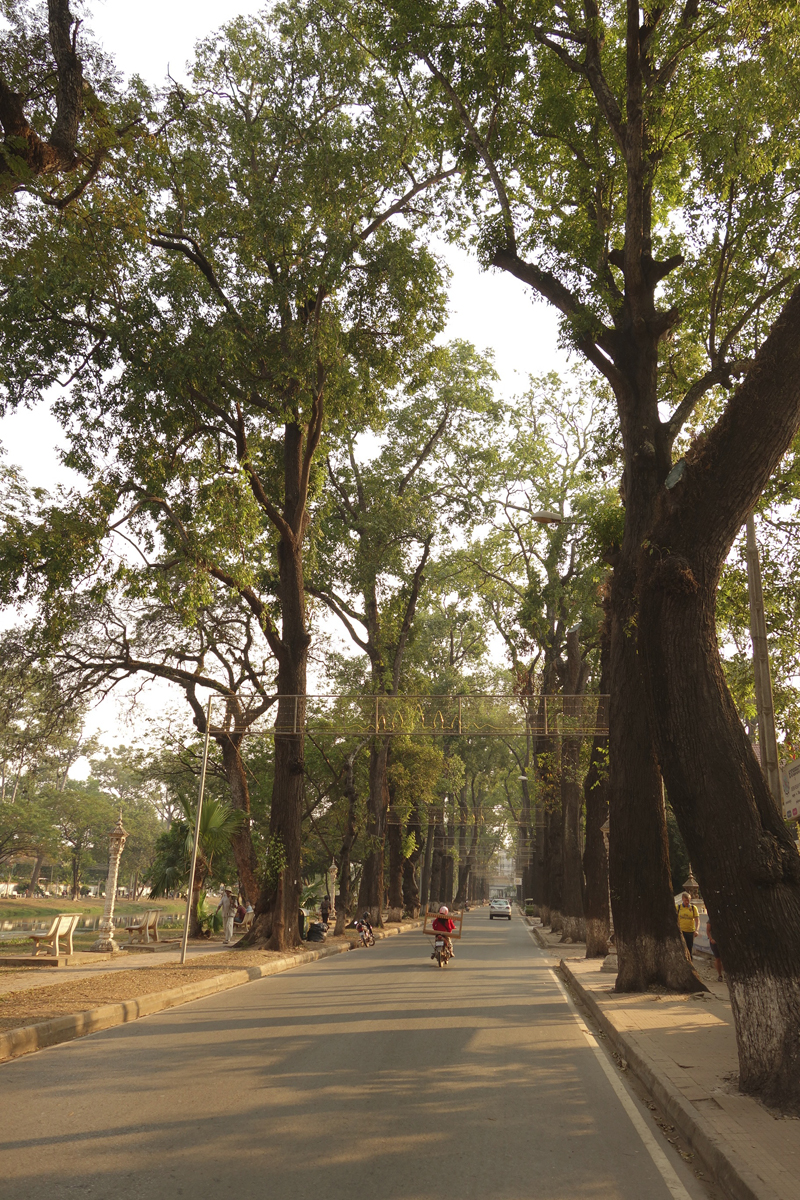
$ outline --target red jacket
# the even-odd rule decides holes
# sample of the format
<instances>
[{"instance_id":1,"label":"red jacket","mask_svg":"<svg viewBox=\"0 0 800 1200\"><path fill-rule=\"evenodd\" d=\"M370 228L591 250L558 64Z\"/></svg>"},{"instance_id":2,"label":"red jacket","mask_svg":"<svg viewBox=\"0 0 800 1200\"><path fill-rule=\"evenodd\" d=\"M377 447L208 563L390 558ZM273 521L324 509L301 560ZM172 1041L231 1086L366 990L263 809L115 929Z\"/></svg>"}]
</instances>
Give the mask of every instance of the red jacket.
<instances>
[{"instance_id":1,"label":"red jacket","mask_svg":"<svg viewBox=\"0 0 800 1200\"><path fill-rule=\"evenodd\" d=\"M450 918L445 918L437 916L432 923L432 928L437 931L449 933L455 929L455 922Z\"/></svg>"}]
</instances>

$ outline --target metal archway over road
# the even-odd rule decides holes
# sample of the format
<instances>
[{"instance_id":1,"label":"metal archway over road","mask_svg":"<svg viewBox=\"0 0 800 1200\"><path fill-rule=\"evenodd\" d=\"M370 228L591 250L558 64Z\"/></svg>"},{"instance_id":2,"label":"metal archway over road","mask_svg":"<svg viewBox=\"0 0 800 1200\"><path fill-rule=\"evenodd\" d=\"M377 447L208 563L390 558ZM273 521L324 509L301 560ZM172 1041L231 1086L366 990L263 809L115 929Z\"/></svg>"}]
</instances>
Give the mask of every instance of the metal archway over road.
<instances>
[{"instance_id":1,"label":"metal archway over road","mask_svg":"<svg viewBox=\"0 0 800 1200\"><path fill-rule=\"evenodd\" d=\"M257 722L245 721L224 726L227 731L268 732L294 735L301 733L339 737L396 736L426 736L511 737L529 734L540 736L604 737L608 735L609 695L535 695L519 697L511 694L419 695L319 695L270 697L269 716L277 710L274 720L266 726L267 713Z\"/></svg>"},{"instance_id":2,"label":"metal archway over road","mask_svg":"<svg viewBox=\"0 0 800 1200\"><path fill-rule=\"evenodd\" d=\"M210 737L256 734L295 737L300 734L338 738L355 737L415 736L507 737L530 736L561 737L595 737L608 735L609 695L540 695L518 696L511 694L421 695L280 695L237 697L235 706L226 700L225 715L217 729L212 730L213 696L208 701L203 755L194 833L194 844L181 963L185 962L191 901Z\"/></svg>"}]
</instances>

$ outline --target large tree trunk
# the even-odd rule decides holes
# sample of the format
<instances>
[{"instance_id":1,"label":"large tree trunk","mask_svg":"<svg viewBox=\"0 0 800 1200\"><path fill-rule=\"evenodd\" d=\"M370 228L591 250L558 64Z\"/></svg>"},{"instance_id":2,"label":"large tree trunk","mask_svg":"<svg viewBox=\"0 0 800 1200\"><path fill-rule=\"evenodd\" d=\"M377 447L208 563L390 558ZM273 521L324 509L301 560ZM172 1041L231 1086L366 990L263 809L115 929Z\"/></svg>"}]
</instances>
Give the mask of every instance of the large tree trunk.
<instances>
[{"instance_id":1,"label":"large tree trunk","mask_svg":"<svg viewBox=\"0 0 800 1200\"><path fill-rule=\"evenodd\" d=\"M369 911L372 924L378 926L382 925L382 912L384 893L384 857L386 830L386 821L389 804L389 794L387 776L387 765L389 749L388 738L374 738L370 747L368 808L366 834L367 850L364 858L363 869L358 898L358 911Z\"/></svg>"},{"instance_id":2,"label":"large tree trunk","mask_svg":"<svg viewBox=\"0 0 800 1200\"><path fill-rule=\"evenodd\" d=\"M388 905L388 920L395 922L402 920L403 900L403 827L401 815L395 807L394 800L390 798L390 805L387 817L387 837L389 856Z\"/></svg>"},{"instance_id":3,"label":"large tree trunk","mask_svg":"<svg viewBox=\"0 0 800 1200\"><path fill-rule=\"evenodd\" d=\"M416 846L403 862L403 877L402 884L403 906L405 913L412 917L418 917L420 909L420 895L416 877L416 872L422 850L422 836L420 812L418 802L414 801L407 825L407 833L414 836Z\"/></svg>"},{"instance_id":4,"label":"large tree trunk","mask_svg":"<svg viewBox=\"0 0 800 1200\"><path fill-rule=\"evenodd\" d=\"M668 840L660 774L654 751L635 637L631 633L638 617L633 582L627 562L615 568L609 608L611 616L609 780L609 873L618 967L615 989L622 992L643 991L656 984L674 991L704 990L694 971L676 921L669 866Z\"/></svg>"},{"instance_id":5,"label":"large tree trunk","mask_svg":"<svg viewBox=\"0 0 800 1200\"><path fill-rule=\"evenodd\" d=\"M563 886L563 850L562 821L560 805L549 808L547 814L547 845L549 869L548 874L549 891L546 902L546 906L549 913L549 924L552 932L559 932L563 929L562 908Z\"/></svg>"},{"instance_id":6,"label":"large tree trunk","mask_svg":"<svg viewBox=\"0 0 800 1200\"><path fill-rule=\"evenodd\" d=\"M44 852L39 851L36 855L36 858L27 891L27 896L33 896L37 887L39 876L45 856Z\"/></svg>"},{"instance_id":7,"label":"large tree trunk","mask_svg":"<svg viewBox=\"0 0 800 1200\"><path fill-rule=\"evenodd\" d=\"M626 512L623 541L614 566L607 609L610 622L609 857L610 892L619 969L615 986L618 991L643 991L655 984L677 991L695 991L704 988L694 972L676 921L669 866L668 841L660 773L655 753L635 635L638 620L637 569L639 550L651 527L656 495L670 469L669 446L658 416L658 341L648 330L645 317L654 313L653 295L645 288L628 298L619 364L628 386L619 388L617 397L625 455L624 503ZM632 311L640 313L638 326L634 326Z\"/></svg>"},{"instance_id":8,"label":"large tree trunk","mask_svg":"<svg viewBox=\"0 0 800 1200\"><path fill-rule=\"evenodd\" d=\"M536 888L535 878L536 874L536 867L534 854L535 838L534 815L531 802L530 785L527 779L523 779L521 784L522 790L522 800L519 833L520 872L522 879L522 895L523 903L529 899L533 899Z\"/></svg>"},{"instance_id":9,"label":"large tree trunk","mask_svg":"<svg viewBox=\"0 0 800 1200\"><path fill-rule=\"evenodd\" d=\"M785 1105L800 1115L800 858L773 799L726 687L717 649L714 609L715 586L683 593L679 578L673 591L662 572L648 590L640 636L652 668L651 685L662 693L652 700L664 723L660 745L670 797L722 953L736 1025L741 1089L760 1094L767 1103ZM675 573L697 578L685 557Z\"/></svg>"},{"instance_id":10,"label":"large tree trunk","mask_svg":"<svg viewBox=\"0 0 800 1200\"><path fill-rule=\"evenodd\" d=\"M456 811L457 815L457 854L456 867L454 871L454 890L456 897L461 889L461 881L467 858L467 828L469 816L469 809L467 803L467 789L464 785L458 794Z\"/></svg>"},{"instance_id":11,"label":"large tree trunk","mask_svg":"<svg viewBox=\"0 0 800 1200\"><path fill-rule=\"evenodd\" d=\"M442 902L449 906L452 902L454 887L454 860L453 853L455 842L455 814L453 805L449 813L449 818L444 831L444 851L442 875Z\"/></svg>"},{"instance_id":12,"label":"large tree trunk","mask_svg":"<svg viewBox=\"0 0 800 1200\"><path fill-rule=\"evenodd\" d=\"M564 738L562 745L561 768L563 881L561 910L562 920L562 941L583 942L585 938L583 887L583 875L580 844L580 818L582 799L582 791L580 779L580 740L576 738Z\"/></svg>"},{"instance_id":13,"label":"large tree trunk","mask_svg":"<svg viewBox=\"0 0 800 1200\"><path fill-rule=\"evenodd\" d=\"M257 878L257 861L252 841L250 823L250 800L246 774L241 755L241 746L244 735L243 731L214 734L222 753L223 766L232 806L245 814L245 819L231 840L239 881L245 897L245 903L256 905L260 889Z\"/></svg>"},{"instance_id":14,"label":"large tree trunk","mask_svg":"<svg viewBox=\"0 0 800 1200\"><path fill-rule=\"evenodd\" d=\"M583 863L585 878L584 906L586 929L586 957L605 957L609 951L610 929L610 915L608 865L603 827L608 818L608 754L606 738L594 738L592 746L589 769L584 781L584 791L586 814L586 831ZM601 678L601 694L604 685Z\"/></svg>"},{"instance_id":15,"label":"large tree trunk","mask_svg":"<svg viewBox=\"0 0 800 1200\"><path fill-rule=\"evenodd\" d=\"M469 897L470 883L475 866L480 828L477 811L474 815L474 824L469 847L464 864L459 870L458 889L453 904L456 909L462 908Z\"/></svg>"},{"instance_id":16,"label":"large tree trunk","mask_svg":"<svg viewBox=\"0 0 800 1200\"><path fill-rule=\"evenodd\" d=\"M586 929L586 957L604 957L609 953L610 931L610 912L608 862L603 828L608 818L608 747L606 738L595 737L592 744L589 767L583 784L585 807L585 842L583 865L585 881L584 906ZM606 695L608 687L608 664L609 650L608 627L604 624L601 631L599 694Z\"/></svg>"},{"instance_id":17,"label":"large tree trunk","mask_svg":"<svg viewBox=\"0 0 800 1200\"><path fill-rule=\"evenodd\" d=\"M200 937L201 932L198 912L200 896L205 883L206 875L202 870L200 862L198 861L192 883L192 888L189 918L189 938L196 938Z\"/></svg>"},{"instance_id":18,"label":"large tree trunk","mask_svg":"<svg viewBox=\"0 0 800 1200\"><path fill-rule=\"evenodd\" d=\"M437 808L432 811L431 818L433 822L433 828L429 827L429 838L432 832L432 854L428 904L429 909L442 902L443 886L444 828L442 822L442 810Z\"/></svg>"},{"instance_id":19,"label":"large tree trunk","mask_svg":"<svg viewBox=\"0 0 800 1200\"><path fill-rule=\"evenodd\" d=\"M657 983L682 992L702 987L693 971L675 920L667 858L667 837L661 787L636 650L636 568L639 550L651 527L656 496L670 470L671 435L659 416L659 345L679 318L675 310L659 311L655 301L656 287L680 260L654 261L652 183L655 163L644 94L645 56L651 54L649 39L643 39L639 8L628 2L624 77L618 80L626 101L619 148L625 163L625 229L614 259L624 278L614 309L613 326L598 336L587 329L578 336L580 349L614 388L624 448L625 531L611 590L610 723L610 857L611 897L619 958L618 991L636 991ZM510 232L495 248L491 263L524 281L565 313L563 287L519 256ZM607 120L606 92L595 115ZM598 55L600 44L591 33L592 54ZM589 70L591 88L598 88L598 77Z\"/></svg>"},{"instance_id":20,"label":"large tree trunk","mask_svg":"<svg viewBox=\"0 0 800 1200\"><path fill-rule=\"evenodd\" d=\"M336 917L334 936L342 936L351 912L351 853L356 837L356 815L357 795L354 766L356 754L352 753L346 760L346 773L343 791L347 801L345 824L338 861L339 898L333 897L336 908Z\"/></svg>"},{"instance_id":21,"label":"large tree trunk","mask_svg":"<svg viewBox=\"0 0 800 1200\"><path fill-rule=\"evenodd\" d=\"M302 545L307 523L305 479L309 460L321 428L322 414L320 397L316 432L291 422L284 429L284 525L278 542L279 594L281 617L281 639L271 635L271 647L278 661L277 682L279 697L275 728L274 774L270 816L270 840L269 857L250 941L266 937L269 950L283 950L299 945L299 903L301 891L301 842L304 801L304 740L307 661L310 638L307 629Z\"/></svg>"},{"instance_id":22,"label":"large tree trunk","mask_svg":"<svg viewBox=\"0 0 800 1200\"><path fill-rule=\"evenodd\" d=\"M639 640L653 725L671 803L705 899L726 970L736 1028L741 1089L800 1116L800 858L751 748L725 682L716 639L715 602L719 575L737 532L800 425L800 292L797 288L718 424L687 458L683 474L672 490L663 489L650 543L654 549L640 557L641 598Z\"/></svg>"},{"instance_id":23,"label":"large tree trunk","mask_svg":"<svg viewBox=\"0 0 800 1200\"><path fill-rule=\"evenodd\" d=\"M533 847L533 874L531 894L539 916L543 918L543 910L546 905L546 897L548 892L547 873L546 814L545 802L540 789L537 789L535 837Z\"/></svg>"},{"instance_id":24,"label":"large tree trunk","mask_svg":"<svg viewBox=\"0 0 800 1200\"><path fill-rule=\"evenodd\" d=\"M528 773L535 749L529 729L526 739L526 750L524 759L520 762L521 772L521 794L522 798L518 834L518 869L522 879L522 897L523 903L534 896L536 869L534 859L535 831L533 806L531 802L531 791Z\"/></svg>"},{"instance_id":25,"label":"large tree trunk","mask_svg":"<svg viewBox=\"0 0 800 1200\"><path fill-rule=\"evenodd\" d=\"M388 886L387 921L396 922L402 920L403 900L403 858L402 854L403 842L403 829L399 820L393 822L390 809L387 831L389 879Z\"/></svg>"},{"instance_id":26,"label":"large tree trunk","mask_svg":"<svg viewBox=\"0 0 800 1200\"><path fill-rule=\"evenodd\" d=\"M420 888L420 908L423 913L427 911L429 901L435 827L434 818L435 809L428 807L428 820L426 833L423 863Z\"/></svg>"},{"instance_id":27,"label":"large tree trunk","mask_svg":"<svg viewBox=\"0 0 800 1200\"><path fill-rule=\"evenodd\" d=\"M305 695L305 662L300 680L299 672L279 669L278 686L281 693L276 719L274 776L270 817L270 844L264 882L256 911L253 940L267 939L267 948L275 950L284 950L300 944L299 921L299 905L301 890L300 863L302 808L304 785L304 737L302 732L293 732L295 721L295 697ZM302 731L302 722L299 716L296 724Z\"/></svg>"},{"instance_id":28,"label":"large tree trunk","mask_svg":"<svg viewBox=\"0 0 800 1200\"><path fill-rule=\"evenodd\" d=\"M537 810L536 843L536 859L538 880L539 912L543 927L550 927L553 917L552 911L553 889L560 890L561 870L561 860L557 847L555 860L552 851L552 808L559 803L554 740L550 737L539 736L536 740L533 759L537 784L536 806ZM555 662L549 661L545 665L542 684L539 719L543 721L548 694L552 695L556 680ZM556 925L561 917L556 913Z\"/></svg>"},{"instance_id":29,"label":"large tree trunk","mask_svg":"<svg viewBox=\"0 0 800 1200\"><path fill-rule=\"evenodd\" d=\"M584 887L580 843L580 821L582 798L580 775L580 760L581 738L570 737L565 734L562 740L561 755L561 788L563 879L562 902L562 941L581 942L585 940L584 908ZM568 632L566 643L567 657L564 684L564 695L582 695L585 690L588 668L581 655L579 631L576 627Z\"/></svg>"}]
</instances>

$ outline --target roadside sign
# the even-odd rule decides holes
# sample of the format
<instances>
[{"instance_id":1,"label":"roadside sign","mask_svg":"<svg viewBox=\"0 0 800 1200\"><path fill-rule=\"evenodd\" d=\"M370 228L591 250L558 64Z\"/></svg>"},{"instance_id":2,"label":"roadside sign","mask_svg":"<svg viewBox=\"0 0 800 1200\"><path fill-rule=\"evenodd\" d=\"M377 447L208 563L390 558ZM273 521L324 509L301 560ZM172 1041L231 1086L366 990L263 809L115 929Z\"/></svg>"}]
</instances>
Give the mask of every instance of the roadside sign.
<instances>
[{"instance_id":1,"label":"roadside sign","mask_svg":"<svg viewBox=\"0 0 800 1200\"><path fill-rule=\"evenodd\" d=\"M783 815L785 819L800 819L800 759L783 764L781 771L783 807Z\"/></svg>"},{"instance_id":2,"label":"roadside sign","mask_svg":"<svg viewBox=\"0 0 800 1200\"><path fill-rule=\"evenodd\" d=\"M520 876L515 876L514 878L514 882L515 886L521 886L522 882L522 877Z\"/></svg>"}]
</instances>

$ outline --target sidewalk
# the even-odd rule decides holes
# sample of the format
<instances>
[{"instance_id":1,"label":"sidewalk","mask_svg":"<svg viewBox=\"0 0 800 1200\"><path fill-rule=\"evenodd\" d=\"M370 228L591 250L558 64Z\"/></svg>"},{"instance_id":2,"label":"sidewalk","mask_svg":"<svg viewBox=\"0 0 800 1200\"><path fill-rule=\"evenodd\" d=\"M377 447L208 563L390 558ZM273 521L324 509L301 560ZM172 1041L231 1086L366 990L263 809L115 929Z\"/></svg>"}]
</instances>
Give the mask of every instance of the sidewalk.
<instances>
[{"instance_id":1,"label":"sidewalk","mask_svg":"<svg viewBox=\"0 0 800 1200\"><path fill-rule=\"evenodd\" d=\"M588 1009L626 1067L633 1072L704 1165L711 1177L735 1200L797 1200L800 1196L800 1119L784 1117L737 1091L738 1064L731 1008L725 985L698 955L700 974L711 991L691 996L660 993L616 994L613 990L615 975L601 972L602 960L587 960L580 956L584 946L557 946L555 937L535 928L536 940L560 960L560 970L567 984Z\"/></svg>"}]
</instances>

